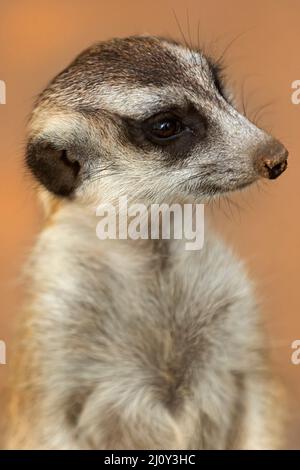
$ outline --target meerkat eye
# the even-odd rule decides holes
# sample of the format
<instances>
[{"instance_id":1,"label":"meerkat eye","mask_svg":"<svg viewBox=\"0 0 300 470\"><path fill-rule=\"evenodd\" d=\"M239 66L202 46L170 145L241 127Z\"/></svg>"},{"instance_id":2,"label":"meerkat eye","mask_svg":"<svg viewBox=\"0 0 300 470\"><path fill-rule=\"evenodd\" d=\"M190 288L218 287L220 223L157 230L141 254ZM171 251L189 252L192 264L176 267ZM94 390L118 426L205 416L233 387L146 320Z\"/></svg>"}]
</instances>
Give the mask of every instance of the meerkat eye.
<instances>
[{"instance_id":1,"label":"meerkat eye","mask_svg":"<svg viewBox=\"0 0 300 470\"><path fill-rule=\"evenodd\" d=\"M154 118L150 118L146 123L146 132L149 139L153 140L157 143L162 143L170 141L176 138L184 131L185 127L180 119L172 115L159 115Z\"/></svg>"},{"instance_id":2,"label":"meerkat eye","mask_svg":"<svg viewBox=\"0 0 300 470\"><path fill-rule=\"evenodd\" d=\"M182 125L180 121L174 118L170 118L168 119L164 119L157 122L153 123L151 130L152 134L159 138L165 139L168 138L172 137L176 135L182 131Z\"/></svg>"}]
</instances>

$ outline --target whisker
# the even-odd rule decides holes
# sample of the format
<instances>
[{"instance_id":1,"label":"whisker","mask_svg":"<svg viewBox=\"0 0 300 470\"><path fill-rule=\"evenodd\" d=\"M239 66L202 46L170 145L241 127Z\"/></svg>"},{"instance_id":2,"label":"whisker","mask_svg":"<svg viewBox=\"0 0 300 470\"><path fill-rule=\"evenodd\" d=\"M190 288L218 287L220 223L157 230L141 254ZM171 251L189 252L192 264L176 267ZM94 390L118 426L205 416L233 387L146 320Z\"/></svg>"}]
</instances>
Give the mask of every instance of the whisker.
<instances>
[{"instance_id":1,"label":"whisker","mask_svg":"<svg viewBox=\"0 0 300 470\"><path fill-rule=\"evenodd\" d=\"M251 27L235 36L226 46L221 54L217 60L217 63L222 63L227 53L235 42L239 39L244 36L248 33L253 30L253 27Z\"/></svg>"},{"instance_id":2,"label":"whisker","mask_svg":"<svg viewBox=\"0 0 300 470\"><path fill-rule=\"evenodd\" d=\"M185 35L182 29L177 16L175 11L172 7L172 12L175 18L176 23L183 40L186 47L189 49L188 43L186 39Z\"/></svg>"},{"instance_id":3,"label":"whisker","mask_svg":"<svg viewBox=\"0 0 300 470\"><path fill-rule=\"evenodd\" d=\"M186 10L186 15L187 27L189 42L189 47L192 59L194 63L194 65L197 65L197 62L196 55L193 50L193 43L191 35L190 21L188 7Z\"/></svg>"},{"instance_id":4,"label":"whisker","mask_svg":"<svg viewBox=\"0 0 300 470\"><path fill-rule=\"evenodd\" d=\"M264 111L269 107L275 104L276 102L276 100L272 100L263 105L258 107L254 112L253 116L252 117L252 121L257 124L260 118L261 119L262 117L262 111Z\"/></svg>"}]
</instances>

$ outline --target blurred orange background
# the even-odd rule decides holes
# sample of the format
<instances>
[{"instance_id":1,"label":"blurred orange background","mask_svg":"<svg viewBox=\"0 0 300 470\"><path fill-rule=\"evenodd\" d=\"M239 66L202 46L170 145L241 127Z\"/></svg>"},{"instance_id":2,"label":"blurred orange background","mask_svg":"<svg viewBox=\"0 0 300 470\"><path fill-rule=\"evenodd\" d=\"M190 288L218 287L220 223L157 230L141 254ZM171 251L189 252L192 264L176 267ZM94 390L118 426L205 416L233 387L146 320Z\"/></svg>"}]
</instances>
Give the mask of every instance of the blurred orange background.
<instances>
[{"instance_id":1,"label":"blurred orange background","mask_svg":"<svg viewBox=\"0 0 300 470\"><path fill-rule=\"evenodd\" d=\"M5 81L7 89L6 104L0 105L1 157L0 212L1 216L0 311L0 340L6 341L8 349L7 358L9 363L12 346L13 329L22 300L22 291L19 279L21 266L28 253L40 226L41 217L30 182L23 168L23 151L26 121L35 97L53 76L68 64L75 55L92 43L112 37L144 33L169 36L182 41L181 28L187 40L197 45L199 29L200 42L212 55L219 56L229 44L224 56L228 78L240 103L243 93L250 119L259 108L258 124L270 131L286 145L290 153L288 170L282 177L259 188L255 187L234 197L241 207L241 211L223 204L212 216L219 230L245 260L256 283L258 295L272 344L272 351L277 372L282 378L289 393L292 411L288 430L288 448L300 448L300 411L297 406L300 389L300 367L291 363L291 343L300 337L300 250L299 187L300 168L299 151L300 105L291 104L292 82L300 78L300 62L298 49L300 42L300 2L296 0L199 0L195 1L93 0L0 0L0 79ZM0 364L0 389L5 388L7 367ZM270 101L271 106L260 109Z\"/></svg>"}]
</instances>

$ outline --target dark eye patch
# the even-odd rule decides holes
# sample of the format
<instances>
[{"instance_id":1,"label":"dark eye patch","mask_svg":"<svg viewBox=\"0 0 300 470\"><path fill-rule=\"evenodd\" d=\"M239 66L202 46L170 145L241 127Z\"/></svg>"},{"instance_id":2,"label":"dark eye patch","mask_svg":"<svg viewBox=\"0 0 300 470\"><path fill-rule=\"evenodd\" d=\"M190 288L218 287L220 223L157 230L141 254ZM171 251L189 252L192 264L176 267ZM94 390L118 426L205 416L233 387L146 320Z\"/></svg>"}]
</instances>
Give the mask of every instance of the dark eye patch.
<instances>
[{"instance_id":1,"label":"dark eye patch","mask_svg":"<svg viewBox=\"0 0 300 470\"><path fill-rule=\"evenodd\" d=\"M160 150L162 155L166 160L170 164L183 160L188 157L193 146L205 139L207 131L207 118L203 115L190 103L186 108L175 108L165 109L145 120L137 120L130 118L123 118L127 136L130 142L137 147L147 152L151 151L155 148ZM164 128L161 137L160 130L166 126L166 135L164 136Z\"/></svg>"}]
</instances>

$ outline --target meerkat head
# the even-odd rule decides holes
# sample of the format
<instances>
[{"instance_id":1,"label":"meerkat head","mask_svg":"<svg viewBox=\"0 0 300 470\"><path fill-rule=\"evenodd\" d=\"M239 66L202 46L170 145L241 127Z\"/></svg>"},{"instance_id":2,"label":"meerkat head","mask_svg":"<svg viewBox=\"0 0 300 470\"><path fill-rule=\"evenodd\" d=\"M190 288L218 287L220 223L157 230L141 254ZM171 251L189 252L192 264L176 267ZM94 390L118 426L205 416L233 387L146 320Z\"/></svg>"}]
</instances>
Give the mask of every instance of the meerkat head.
<instances>
[{"instance_id":1,"label":"meerkat head","mask_svg":"<svg viewBox=\"0 0 300 470\"><path fill-rule=\"evenodd\" d=\"M192 196L201 199L245 187L261 177L272 179L278 176L285 170L287 163L287 152L283 145L250 122L234 108L224 88L217 66L199 50L190 50L177 43L155 37L131 37L124 39L115 39L92 46L77 57L74 62L55 78L40 96L30 119L26 161L28 166L43 187L56 195L81 201L94 201L113 198L123 195L133 198L159 202L171 198Z\"/></svg>"}]
</instances>

